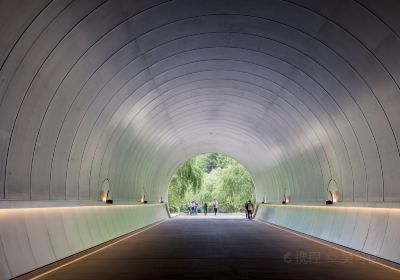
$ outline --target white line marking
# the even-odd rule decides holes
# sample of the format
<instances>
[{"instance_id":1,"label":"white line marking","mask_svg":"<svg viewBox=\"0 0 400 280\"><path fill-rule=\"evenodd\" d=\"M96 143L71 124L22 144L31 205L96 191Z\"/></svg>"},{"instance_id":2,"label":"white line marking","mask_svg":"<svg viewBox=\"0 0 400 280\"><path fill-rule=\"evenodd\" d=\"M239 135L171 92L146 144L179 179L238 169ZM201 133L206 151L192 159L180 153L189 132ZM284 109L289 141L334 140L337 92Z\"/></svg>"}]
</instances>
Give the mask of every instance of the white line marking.
<instances>
[{"instance_id":1,"label":"white line marking","mask_svg":"<svg viewBox=\"0 0 400 280\"><path fill-rule=\"evenodd\" d=\"M121 242L136 235L141 233L154 227L168 220L169 219L165 219L144 229L143 229L133 233L121 239L115 241L110 244L107 245L87 254L80 257L76 259L70 261L57 267L52 269L32 278L29 279L33 280L38 279L44 276L53 272L69 265L89 256Z\"/></svg>"}]
</instances>

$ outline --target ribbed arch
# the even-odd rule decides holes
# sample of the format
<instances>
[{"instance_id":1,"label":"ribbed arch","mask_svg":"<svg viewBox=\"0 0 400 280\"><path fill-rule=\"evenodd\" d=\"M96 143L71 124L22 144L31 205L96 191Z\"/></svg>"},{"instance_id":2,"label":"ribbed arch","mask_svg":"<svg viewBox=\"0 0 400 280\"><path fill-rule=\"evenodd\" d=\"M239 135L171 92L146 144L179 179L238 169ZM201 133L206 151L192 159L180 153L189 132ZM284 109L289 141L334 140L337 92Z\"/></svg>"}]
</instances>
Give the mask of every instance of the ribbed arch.
<instances>
[{"instance_id":1,"label":"ribbed arch","mask_svg":"<svg viewBox=\"0 0 400 280\"><path fill-rule=\"evenodd\" d=\"M325 200L327 185L332 178L337 182L342 201L354 202L399 201L400 157L398 142L400 135L399 55L397 51L400 46L399 28L391 10L399 4L379 3L368 1L256 1L128 1L121 0L91 1L38 1L26 3L16 1L7 9L0 9L2 34L8 34L0 44L0 175L2 199L37 200L77 200L97 199L103 181L109 178L114 200L135 200L145 188L148 200L157 201L161 196L166 198L169 180L180 164L198 154L206 152L222 152L237 159L246 166L254 178L258 199L266 196L272 201L279 202L284 192L289 191L293 201L316 202Z\"/></svg>"}]
</instances>

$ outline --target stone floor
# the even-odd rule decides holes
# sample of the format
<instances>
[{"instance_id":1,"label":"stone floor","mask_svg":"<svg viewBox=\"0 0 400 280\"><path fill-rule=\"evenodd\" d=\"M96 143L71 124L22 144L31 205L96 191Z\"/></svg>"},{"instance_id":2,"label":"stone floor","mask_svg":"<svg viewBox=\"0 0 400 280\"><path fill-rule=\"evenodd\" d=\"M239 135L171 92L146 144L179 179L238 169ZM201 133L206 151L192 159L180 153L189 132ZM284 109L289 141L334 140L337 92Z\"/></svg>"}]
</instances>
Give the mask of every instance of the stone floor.
<instances>
[{"instance_id":1,"label":"stone floor","mask_svg":"<svg viewBox=\"0 0 400 280\"><path fill-rule=\"evenodd\" d=\"M354 280L363 279L400 279L400 273L325 245L316 243L293 234L257 221L248 221L239 215L234 217L220 215L218 219L212 216L206 218L199 216L195 218L184 216L179 216L158 225L150 229L44 276L38 279L183 279L322 279L350 279Z\"/></svg>"}]
</instances>

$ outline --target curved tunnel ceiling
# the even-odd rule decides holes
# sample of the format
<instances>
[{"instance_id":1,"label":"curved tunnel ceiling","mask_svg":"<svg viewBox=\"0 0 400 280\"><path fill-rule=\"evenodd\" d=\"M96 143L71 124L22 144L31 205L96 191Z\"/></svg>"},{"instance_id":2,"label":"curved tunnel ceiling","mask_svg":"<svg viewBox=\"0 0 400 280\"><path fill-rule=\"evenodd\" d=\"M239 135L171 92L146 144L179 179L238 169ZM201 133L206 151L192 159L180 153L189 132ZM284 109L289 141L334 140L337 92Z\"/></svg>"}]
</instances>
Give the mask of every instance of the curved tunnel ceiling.
<instances>
[{"instance_id":1,"label":"curved tunnel ceiling","mask_svg":"<svg viewBox=\"0 0 400 280\"><path fill-rule=\"evenodd\" d=\"M108 177L115 200L136 200L144 190L149 201L167 197L169 180L179 165L196 154L207 152L222 152L235 158L247 167L254 179L258 200L266 195L270 201L279 201L285 192L294 201L320 201L325 199L330 180L335 180L341 201L400 201L400 162L398 141L400 137L400 23L398 16L400 5L397 1L277 1L149 1L47 1L19 1L0 2L0 66L0 198L8 200L96 200L103 181Z\"/></svg>"}]
</instances>

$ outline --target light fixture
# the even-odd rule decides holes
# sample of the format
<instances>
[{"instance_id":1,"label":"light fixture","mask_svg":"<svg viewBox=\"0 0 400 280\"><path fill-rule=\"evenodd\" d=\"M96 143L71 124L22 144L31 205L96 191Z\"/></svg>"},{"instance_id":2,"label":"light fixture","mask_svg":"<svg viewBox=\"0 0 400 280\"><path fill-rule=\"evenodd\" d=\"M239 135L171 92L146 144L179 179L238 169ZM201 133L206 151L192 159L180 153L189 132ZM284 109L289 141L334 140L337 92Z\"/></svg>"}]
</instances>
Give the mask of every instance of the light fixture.
<instances>
[{"instance_id":1,"label":"light fixture","mask_svg":"<svg viewBox=\"0 0 400 280\"><path fill-rule=\"evenodd\" d=\"M106 203L111 204L113 204L113 199L111 197L111 192L109 189L107 192L107 196Z\"/></svg>"},{"instance_id":2,"label":"light fixture","mask_svg":"<svg viewBox=\"0 0 400 280\"><path fill-rule=\"evenodd\" d=\"M289 197L291 196L287 195L287 189L284 190L282 205L283 204L289 204Z\"/></svg>"},{"instance_id":3,"label":"light fixture","mask_svg":"<svg viewBox=\"0 0 400 280\"><path fill-rule=\"evenodd\" d=\"M105 191L101 191L100 194L100 201L105 202L106 202L107 198L107 192Z\"/></svg>"},{"instance_id":4,"label":"light fixture","mask_svg":"<svg viewBox=\"0 0 400 280\"><path fill-rule=\"evenodd\" d=\"M329 193L330 197L330 199L326 200L326 205L331 205L338 202L339 200L339 191L338 191L336 182L334 179L330 179L329 183L328 184L327 192Z\"/></svg>"},{"instance_id":5,"label":"light fixture","mask_svg":"<svg viewBox=\"0 0 400 280\"><path fill-rule=\"evenodd\" d=\"M329 187L327 190L329 193L331 197L331 199L330 200L326 200L326 205L330 205L333 204L333 200L334 202L332 193L329 189Z\"/></svg>"},{"instance_id":6,"label":"light fixture","mask_svg":"<svg viewBox=\"0 0 400 280\"><path fill-rule=\"evenodd\" d=\"M102 184L100 193L99 200L102 202L108 203L112 203L110 188L110 183L109 179L105 179Z\"/></svg>"}]
</instances>

